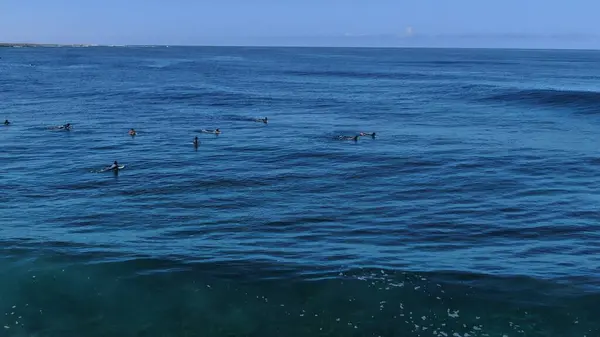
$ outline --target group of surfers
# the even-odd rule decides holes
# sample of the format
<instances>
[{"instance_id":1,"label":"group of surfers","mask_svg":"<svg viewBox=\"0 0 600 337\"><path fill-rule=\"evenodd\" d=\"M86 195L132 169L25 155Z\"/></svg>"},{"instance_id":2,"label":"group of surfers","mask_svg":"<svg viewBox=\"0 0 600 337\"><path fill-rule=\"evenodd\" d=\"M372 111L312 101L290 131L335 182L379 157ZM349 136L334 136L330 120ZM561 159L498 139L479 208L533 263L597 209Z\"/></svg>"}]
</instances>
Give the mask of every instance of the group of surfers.
<instances>
[{"instance_id":1,"label":"group of surfers","mask_svg":"<svg viewBox=\"0 0 600 337\"><path fill-rule=\"evenodd\" d=\"M357 136L338 136L337 139L342 140L347 140L358 141L359 137L369 136L373 138L377 137L375 132L369 133L364 132L360 132ZM116 160L112 165L106 167L101 171L118 171L121 167ZM68 131L72 130L72 126L70 123L66 123L66 124L58 126L52 127L52 129L56 129ZM208 133L218 135L222 133L219 128L212 130L201 130L202 133ZM268 125L268 118L266 117L264 118L254 119L254 121L263 123ZM135 129L131 128L128 132L129 135L133 137L137 135L137 131ZM193 139L193 144L196 148L199 146L200 142L197 136ZM4 126L9 126L11 123L7 118L4 122Z\"/></svg>"}]
</instances>

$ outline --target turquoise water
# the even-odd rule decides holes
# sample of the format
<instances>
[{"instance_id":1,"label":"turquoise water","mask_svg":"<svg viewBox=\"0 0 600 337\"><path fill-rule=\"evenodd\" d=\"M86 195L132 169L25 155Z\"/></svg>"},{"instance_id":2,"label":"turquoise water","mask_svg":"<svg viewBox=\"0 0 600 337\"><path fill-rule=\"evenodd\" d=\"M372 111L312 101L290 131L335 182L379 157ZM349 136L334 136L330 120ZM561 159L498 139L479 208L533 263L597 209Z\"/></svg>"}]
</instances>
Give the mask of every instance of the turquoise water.
<instances>
[{"instance_id":1,"label":"turquoise water","mask_svg":"<svg viewBox=\"0 0 600 337\"><path fill-rule=\"evenodd\" d=\"M582 51L254 48L6 48L0 49L0 116L13 122L0 130L0 336L588 336L600 336L600 211L600 159L598 152L600 117L600 52ZM353 136L361 132L377 132L377 138L362 137L356 142L338 140L339 135ZM97 171L117 160L127 167L118 173ZM66 122L74 124L71 132L51 129ZM221 128L218 137L199 130ZM195 149L191 142L196 135L202 143ZM268 116L268 126L253 120ZM134 138L126 134L131 127L139 132Z\"/></svg>"}]
</instances>

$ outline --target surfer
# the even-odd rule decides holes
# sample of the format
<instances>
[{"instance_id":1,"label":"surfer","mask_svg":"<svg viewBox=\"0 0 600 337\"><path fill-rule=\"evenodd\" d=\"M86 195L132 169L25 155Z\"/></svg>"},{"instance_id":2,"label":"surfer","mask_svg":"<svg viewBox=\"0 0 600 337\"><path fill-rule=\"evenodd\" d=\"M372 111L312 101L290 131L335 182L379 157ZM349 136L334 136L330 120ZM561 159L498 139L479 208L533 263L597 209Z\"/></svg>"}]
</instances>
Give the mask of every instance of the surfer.
<instances>
[{"instance_id":1,"label":"surfer","mask_svg":"<svg viewBox=\"0 0 600 337\"><path fill-rule=\"evenodd\" d=\"M113 161L115 162L111 165L105 168L104 171L107 171L112 170L117 171L119 170L119 166L117 161Z\"/></svg>"},{"instance_id":2,"label":"surfer","mask_svg":"<svg viewBox=\"0 0 600 337\"><path fill-rule=\"evenodd\" d=\"M10 123L8 119L7 118L4 122L5 127L6 126L10 125Z\"/></svg>"},{"instance_id":3,"label":"surfer","mask_svg":"<svg viewBox=\"0 0 600 337\"><path fill-rule=\"evenodd\" d=\"M254 121L259 122L263 122L264 124L268 124L268 118L266 117L262 119L257 119Z\"/></svg>"},{"instance_id":4,"label":"surfer","mask_svg":"<svg viewBox=\"0 0 600 337\"><path fill-rule=\"evenodd\" d=\"M71 130L71 124L69 123L66 124L61 126L55 127L58 129L69 131Z\"/></svg>"},{"instance_id":5,"label":"surfer","mask_svg":"<svg viewBox=\"0 0 600 337\"><path fill-rule=\"evenodd\" d=\"M375 132L369 133L362 132L358 135L363 136L372 136L370 137L375 138L376 134Z\"/></svg>"},{"instance_id":6,"label":"surfer","mask_svg":"<svg viewBox=\"0 0 600 337\"><path fill-rule=\"evenodd\" d=\"M200 143L197 136L196 136L193 141L194 147L198 147L198 146Z\"/></svg>"},{"instance_id":7,"label":"surfer","mask_svg":"<svg viewBox=\"0 0 600 337\"><path fill-rule=\"evenodd\" d=\"M208 133L217 134L217 135L221 133L220 129L216 128L218 129L212 130L200 130L204 133Z\"/></svg>"},{"instance_id":8,"label":"surfer","mask_svg":"<svg viewBox=\"0 0 600 337\"><path fill-rule=\"evenodd\" d=\"M135 130L133 128L129 130L128 134L133 137L134 136L137 134Z\"/></svg>"}]
</instances>

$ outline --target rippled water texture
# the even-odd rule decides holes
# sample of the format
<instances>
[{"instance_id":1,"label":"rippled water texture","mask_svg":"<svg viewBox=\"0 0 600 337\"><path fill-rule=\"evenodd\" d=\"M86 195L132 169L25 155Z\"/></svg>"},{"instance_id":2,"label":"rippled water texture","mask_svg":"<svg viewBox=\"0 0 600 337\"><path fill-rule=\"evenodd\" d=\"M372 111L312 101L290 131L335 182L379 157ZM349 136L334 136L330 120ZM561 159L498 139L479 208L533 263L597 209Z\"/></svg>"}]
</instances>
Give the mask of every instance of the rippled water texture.
<instances>
[{"instance_id":1,"label":"rippled water texture","mask_svg":"<svg viewBox=\"0 0 600 337\"><path fill-rule=\"evenodd\" d=\"M13 123L0 129L0 336L525 336L600 337L600 192L600 135L600 52L576 51L446 50L410 49L124 48L0 48L0 117ZM126 167L118 173L97 171L117 160ZM336 138L374 131L377 137L364 136L355 141ZM72 122L71 132L51 127ZM201 129L221 129L221 135L202 133ZM201 143L196 150L191 142L196 135ZM134 138L126 134L131 127L139 132ZM269 124L254 121L267 115Z\"/></svg>"}]
</instances>

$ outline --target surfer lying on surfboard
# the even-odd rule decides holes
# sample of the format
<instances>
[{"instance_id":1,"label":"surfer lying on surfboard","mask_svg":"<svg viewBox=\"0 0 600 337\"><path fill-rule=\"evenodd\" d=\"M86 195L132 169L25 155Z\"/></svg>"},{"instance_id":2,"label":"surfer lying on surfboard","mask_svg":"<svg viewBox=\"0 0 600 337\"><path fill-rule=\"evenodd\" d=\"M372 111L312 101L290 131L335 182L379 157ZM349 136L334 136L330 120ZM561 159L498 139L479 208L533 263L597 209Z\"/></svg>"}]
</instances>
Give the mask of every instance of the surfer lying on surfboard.
<instances>
[{"instance_id":1,"label":"surfer lying on surfboard","mask_svg":"<svg viewBox=\"0 0 600 337\"><path fill-rule=\"evenodd\" d=\"M52 129L54 129L70 131L72 127L70 123L67 123L67 124L59 126L52 127Z\"/></svg>"},{"instance_id":2,"label":"surfer lying on surfboard","mask_svg":"<svg viewBox=\"0 0 600 337\"><path fill-rule=\"evenodd\" d=\"M221 133L220 129L216 128L218 129L212 130L208 130L202 129L201 132L204 133L219 134Z\"/></svg>"},{"instance_id":3,"label":"surfer lying on surfboard","mask_svg":"<svg viewBox=\"0 0 600 337\"><path fill-rule=\"evenodd\" d=\"M268 124L268 118L266 117L262 119L258 118L260 119L255 119L256 122L263 122L264 124Z\"/></svg>"},{"instance_id":4,"label":"surfer lying on surfboard","mask_svg":"<svg viewBox=\"0 0 600 337\"><path fill-rule=\"evenodd\" d=\"M111 171L109 170L115 171L119 171L117 170L122 169L126 166L122 165L119 165L117 161L114 161L114 163L112 165L108 166L101 170L102 172Z\"/></svg>"}]
</instances>

